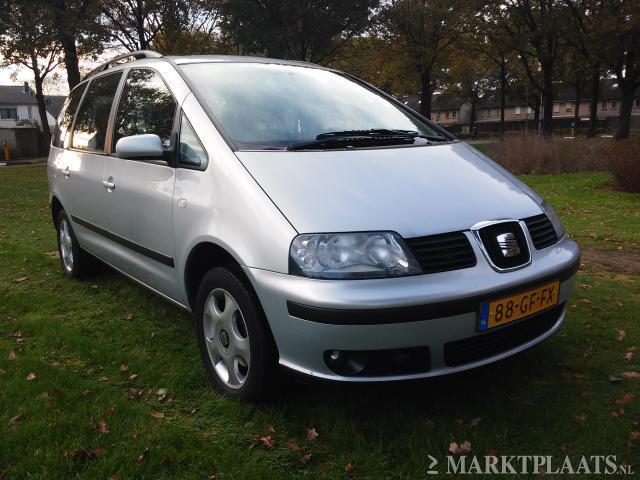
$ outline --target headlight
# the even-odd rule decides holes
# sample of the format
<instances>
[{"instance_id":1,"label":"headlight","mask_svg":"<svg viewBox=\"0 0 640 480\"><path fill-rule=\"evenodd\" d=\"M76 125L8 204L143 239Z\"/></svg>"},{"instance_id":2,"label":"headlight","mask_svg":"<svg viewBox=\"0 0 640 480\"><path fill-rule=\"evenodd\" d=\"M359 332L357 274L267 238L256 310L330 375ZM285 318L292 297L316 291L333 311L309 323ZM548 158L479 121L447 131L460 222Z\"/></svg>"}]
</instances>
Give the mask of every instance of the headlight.
<instances>
[{"instance_id":1,"label":"headlight","mask_svg":"<svg viewBox=\"0 0 640 480\"><path fill-rule=\"evenodd\" d=\"M372 232L367 233L305 234L297 236L290 245L290 274L319 278L374 278L404 276L422 273L421 269L399 235L392 232Z\"/></svg>"},{"instance_id":2,"label":"headlight","mask_svg":"<svg viewBox=\"0 0 640 480\"><path fill-rule=\"evenodd\" d=\"M558 239L561 239L565 234L565 230L559 218L552 207L545 201L544 201L541 206L551 222L557 235Z\"/></svg>"}]
</instances>

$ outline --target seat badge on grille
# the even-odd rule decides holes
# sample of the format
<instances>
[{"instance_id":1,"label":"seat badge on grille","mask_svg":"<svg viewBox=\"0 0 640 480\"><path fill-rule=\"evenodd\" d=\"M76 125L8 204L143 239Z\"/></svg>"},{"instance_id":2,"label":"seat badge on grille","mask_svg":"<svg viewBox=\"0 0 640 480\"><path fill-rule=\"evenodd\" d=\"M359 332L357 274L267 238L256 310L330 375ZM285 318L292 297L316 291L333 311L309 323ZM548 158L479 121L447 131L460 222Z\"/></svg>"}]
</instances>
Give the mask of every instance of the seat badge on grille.
<instances>
[{"instance_id":1,"label":"seat badge on grille","mask_svg":"<svg viewBox=\"0 0 640 480\"><path fill-rule=\"evenodd\" d=\"M496 236L496 240L500 249L502 254L505 258L514 257L520 254L520 248L517 240L514 234L510 232L506 232L508 233L503 233Z\"/></svg>"}]
</instances>

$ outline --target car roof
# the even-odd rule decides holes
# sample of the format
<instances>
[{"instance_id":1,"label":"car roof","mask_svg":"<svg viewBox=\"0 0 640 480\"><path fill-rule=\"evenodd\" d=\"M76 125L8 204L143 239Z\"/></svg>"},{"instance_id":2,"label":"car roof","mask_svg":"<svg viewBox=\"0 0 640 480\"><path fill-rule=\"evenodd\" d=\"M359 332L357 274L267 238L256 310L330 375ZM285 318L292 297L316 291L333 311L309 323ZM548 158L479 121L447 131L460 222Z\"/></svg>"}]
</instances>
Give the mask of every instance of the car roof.
<instances>
[{"instance_id":1,"label":"car roof","mask_svg":"<svg viewBox=\"0 0 640 480\"><path fill-rule=\"evenodd\" d=\"M295 60L287 60L261 57L226 55L190 55L188 56L163 56L162 58L170 60L179 65L183 64L202 63L249 63L272 64L300 66L324 69L322 66L307 62Z\"/></svg>"}]
</instances>

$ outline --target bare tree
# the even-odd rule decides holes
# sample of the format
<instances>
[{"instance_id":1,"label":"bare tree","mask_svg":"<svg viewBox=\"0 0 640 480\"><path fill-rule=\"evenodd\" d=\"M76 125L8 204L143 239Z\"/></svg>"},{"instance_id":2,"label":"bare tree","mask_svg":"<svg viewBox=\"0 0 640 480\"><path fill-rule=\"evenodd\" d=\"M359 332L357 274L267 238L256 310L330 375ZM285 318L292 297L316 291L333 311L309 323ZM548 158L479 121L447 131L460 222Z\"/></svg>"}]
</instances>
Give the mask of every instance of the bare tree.
<instances>
[{"instance_id":1,"label":"bare tree","mask_svg":"<svg viewBox=\"0 0 640 480\"><path fill-rule=\"evenodd\" d=\"M6 2L0 21L0 53L3 58L3 65L13 65L25 67L32 71L36 90L36 97L44 143L48 146L50 139L50 133L43 90L44 79L61 63L61 47L51 35L52 27L51 18L46 9L35 8L32 2L22 1Z\"/></svg>"},{"instance_id":2,"label":"bare tree","mask_svg":"<svg viewBox=\"0 0 640 480\"><path fill-rule=\"evenodd\" d=\"M473 2L465 0L391 0L382 10L380 17L384 34L388 37L390 42L398 42L402 47L404 54L409 57L415 74L419 76L421 91L420 112L430 118L432 97L439 71L446 63L446 58L464 31L472 13L471 6Z\"/></svg>"}]
</instances>

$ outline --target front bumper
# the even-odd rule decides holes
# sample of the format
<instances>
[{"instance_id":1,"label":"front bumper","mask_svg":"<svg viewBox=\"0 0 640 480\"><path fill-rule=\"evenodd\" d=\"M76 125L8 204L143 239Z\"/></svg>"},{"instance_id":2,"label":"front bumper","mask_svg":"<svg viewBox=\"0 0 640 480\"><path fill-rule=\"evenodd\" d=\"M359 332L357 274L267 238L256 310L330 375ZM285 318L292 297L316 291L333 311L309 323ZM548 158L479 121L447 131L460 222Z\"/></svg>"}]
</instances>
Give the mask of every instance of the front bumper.
<instances>
[{"instance_id":1,"label":"front bumper","mask_svg":"<svg viewBox=\"0 0 640 480\"><path fill-rule=\"evenodd\" d=\"M545 331L534 331L520 343L462 364L447 360L446 346L464 340L487 335L493 332L477 332L479 306L482 302L537 286L548 281L560 280L559 305L565 303L574 288L580 253L576 243L566 237L554 245L542 250L532 250L532 263L524 269L503 273L493 270L479 250L475 252L478 263L474 268L411 277L365 280L320 280L288 275L252 268L245 268L264 309L279 352L279 364L308 375L340 381L386 381L437 376L472 368L504 358L526 349L545 339L559 329L565 317L564 308L558 307L554 319L547 319ZM407 349L414 347L428 347L430 362L428 369L413 373L354 376L339 375L330 370L325 361L326 352L334 350L369 351ZM516 327L531 319L526 318L513 323ZM512 325L500 327L507 331ZM478 248L476 242L471 242L474 249Z\"/></svg>"}]
</instances>

